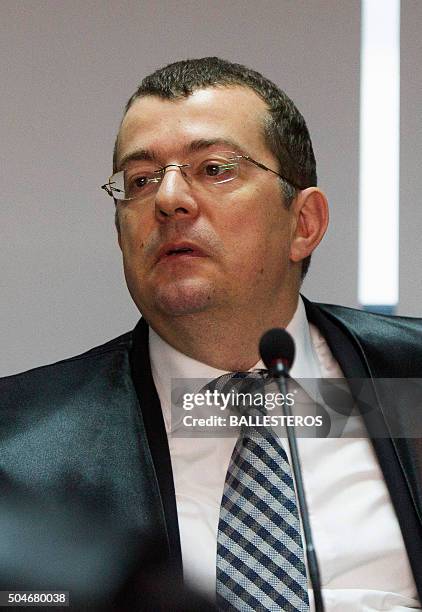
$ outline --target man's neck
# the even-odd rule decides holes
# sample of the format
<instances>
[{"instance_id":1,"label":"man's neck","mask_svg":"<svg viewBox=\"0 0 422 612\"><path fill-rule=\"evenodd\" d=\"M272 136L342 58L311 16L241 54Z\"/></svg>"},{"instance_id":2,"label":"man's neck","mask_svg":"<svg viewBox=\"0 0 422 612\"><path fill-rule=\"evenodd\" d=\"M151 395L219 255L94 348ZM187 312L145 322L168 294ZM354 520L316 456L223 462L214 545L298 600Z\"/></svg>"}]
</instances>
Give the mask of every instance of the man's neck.
<instances>
[{"instance_id":1,"label":"man's neck","mask_svg":"<svg viewBox=\"0 0 422 612\"><path fill-rule=\"evenodd\" d=\"M298 295L290 301L283 303L283 308L275 309L270 313L265 313L248 309L243 311L240 317L238 312L228 313L200 313L179 317L174 317L171 321L160 319L148 322L160 337L177 350L193 359L224 371L246 371L255 365L260 359L258 347L261 336L269 329L275 327L286 327L292 318L297 307Z\"/></svg>"}]
</instances>

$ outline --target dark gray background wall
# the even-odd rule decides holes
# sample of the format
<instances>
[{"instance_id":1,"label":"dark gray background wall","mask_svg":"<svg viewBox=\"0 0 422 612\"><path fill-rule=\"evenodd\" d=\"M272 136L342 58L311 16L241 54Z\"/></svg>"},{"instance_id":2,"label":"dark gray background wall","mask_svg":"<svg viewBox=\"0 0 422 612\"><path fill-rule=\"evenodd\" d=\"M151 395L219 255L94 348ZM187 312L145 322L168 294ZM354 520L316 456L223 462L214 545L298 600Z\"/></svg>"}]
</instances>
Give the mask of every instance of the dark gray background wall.
<instances>
[{"instance_id":1,"label":"dark gray background wall","mask_svg":"<svg viewBox=\"0 0 422 612\"><path fill-rule=\"evenodd\" d=\"M112 202L98 188L110 174L112 145L124 104L145 73L179 58L215 55L250 65L275 81L294 99L308 121L318 162L320 185L330 198L332 214L330 231L315 257L303 292L313 299L357 305L357 262L360 0L128 0L124 2L101 0L3 0L0 4L1 109L0 338L0 376L76 354L131 328L138 316L125 287L114 230ZM402 178L400 312L419 315L422 292L420 271L422 215L418 199L422 184L419 162L421 154L422 55L421 51L422 1L402 0Z\"/></svg>"},{"instance_id":2,"label":"dark gray background wall","mask_svg":"<svg viewBox=\"0 0 422 612\"><path fill-rule=\"evenodd\" d=\"M422 35L422 2L418 0L402 0L401 21L401 120L400 131L401 135L400 176L400 257L399 276L400 280L399 303L399 312L407 315L422 316Z\"/></svg>"}]
</instances>

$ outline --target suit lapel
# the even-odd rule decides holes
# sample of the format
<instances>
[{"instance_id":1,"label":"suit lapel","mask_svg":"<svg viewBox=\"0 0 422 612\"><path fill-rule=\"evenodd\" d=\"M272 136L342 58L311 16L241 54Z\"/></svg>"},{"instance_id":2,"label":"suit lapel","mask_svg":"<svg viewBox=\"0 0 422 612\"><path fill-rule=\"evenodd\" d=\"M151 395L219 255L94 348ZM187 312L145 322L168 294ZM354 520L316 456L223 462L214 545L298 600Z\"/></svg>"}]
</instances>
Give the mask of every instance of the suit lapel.
<instances>
[{"instance_id":1,"label":"suit lapel","mask_svg":"<svg viewBox=\"0 0 422 612\"><path fill-rule=\"evenodd\" d=\"M145 320L141 319L138 323L133 333L133 346L130 357L133 379L140 406L159 487L167 529L167 537L169 548L169 561L176 578L182 579L183 573L179 530L174 486L168 441L160 403L151 372L149 353L149 329Z\"/></svg>"},{"instance_id":2,"label":"suit lapel","mask_svg":"<svg viewBox=\"0 0 422 612\"><path fill-rule=\"evenodd\" d=\"M401 529L420 596L422 595L422 472L420 467L422 463L422 440L415 438L390 438L386 432L386 437L371 437L371 441L380 464ZM328 307L316 305L303 298L308 320L319 328L348 381L353 396L360 387L354 389L354 379L372 377L372 364L358 339L354 336L353 329L330 312ZM376 431L379 436L381 426L387 431L388 417L397 410L394 393L387 397L382 397L382 405L374 385L370 405L376 408L368 415L362 415L369 432Z\"/></svg>"}]
</instances>

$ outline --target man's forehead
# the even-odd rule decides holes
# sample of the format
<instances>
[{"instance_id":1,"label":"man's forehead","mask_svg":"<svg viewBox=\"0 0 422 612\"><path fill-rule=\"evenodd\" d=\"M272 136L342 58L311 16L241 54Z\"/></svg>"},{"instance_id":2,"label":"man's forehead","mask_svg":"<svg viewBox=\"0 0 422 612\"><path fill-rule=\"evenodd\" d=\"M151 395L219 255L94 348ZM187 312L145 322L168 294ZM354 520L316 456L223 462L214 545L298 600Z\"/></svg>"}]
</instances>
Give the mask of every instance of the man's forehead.
<instances>
[{"instance_id":1,"label":"man's forehead","mask_svg":"<svg viewBox=\"0 0 422 612\"><path fill-rule=\"evenodd\" d=\"M160 134L164 136L167 129L169 139L179 133L195 139L221 135L231 136L233 140L247 136L252 139L258 139L263 142L262 133L263 119L267 110L265 102L250 88L238 86L216 86L196 90L187 97L172 99L164 99L157 96L144 96L135 101L124 117L119 134L119 158L126 146L132 146L132 140L136 138L150 140L159 139ZM214 133L217 129L221 134Z\"/></svg>"},{"instance_id":2,"label":"man's forehead","mask_svg":"<svg viewBox=\"0 0 422 612\"><path fill-rule=\"evenodd\" d=\"M154 95L148 95L138 98L129 109L124 118L122 125L145 113L192 113L199 112L213 114L222 110L229 115L232 109L234 116L243 113L254 117L261 115L267 108L266 102L248 87L236 85L218 85L218 86L196 89L190 95L169 99Z\"/></svg>"}]
</instances>

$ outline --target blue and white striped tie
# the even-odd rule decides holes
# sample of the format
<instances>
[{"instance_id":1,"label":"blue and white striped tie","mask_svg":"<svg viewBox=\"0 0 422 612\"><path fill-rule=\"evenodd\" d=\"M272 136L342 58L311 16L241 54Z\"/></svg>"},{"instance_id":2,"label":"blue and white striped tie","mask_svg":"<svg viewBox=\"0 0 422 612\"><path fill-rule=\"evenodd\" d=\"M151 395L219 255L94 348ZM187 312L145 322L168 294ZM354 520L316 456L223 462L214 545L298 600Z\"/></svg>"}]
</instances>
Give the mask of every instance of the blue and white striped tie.
<instances>
[{"instance_id":1,"label":"blue and white striped tie","mask_svg":"<svg viewBox=\"0 0 422 612\"><path fill-rule=\"evenodd\" d=\"M233 452L226 477L220 512L217 541L217 604L220 610L260 612L268 611L309 612L306 571L294 485L286 453L270 428L243 426ZM244 384L254 378L255 390L257 377L262 379L262 374L253 372L228 375L214 381L214 388L227 389L230 383L237 388L237 392L246 392ZM263 414L262 409L252 408L246 412L254 416ZM248 378L240 382L246 375Z\"/></svg>"}]
</instances>

